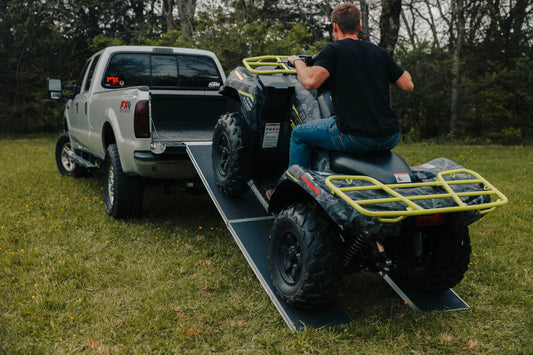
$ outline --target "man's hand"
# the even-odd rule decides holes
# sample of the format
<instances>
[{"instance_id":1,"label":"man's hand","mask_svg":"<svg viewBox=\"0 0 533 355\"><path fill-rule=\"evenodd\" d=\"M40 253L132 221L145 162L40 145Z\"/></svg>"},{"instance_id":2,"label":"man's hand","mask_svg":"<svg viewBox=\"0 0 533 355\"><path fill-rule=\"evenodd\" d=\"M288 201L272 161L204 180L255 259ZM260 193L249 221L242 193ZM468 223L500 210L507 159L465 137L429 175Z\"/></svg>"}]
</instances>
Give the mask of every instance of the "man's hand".
<instances>
[{"instance_id":1,"label":"man's hand","mask_svg":"<svg viewBox=\"0 0 533 355\"><path fill-rule=\"evenodd\" d=\"M297 55L293 55L288 57L288 63L293 66L295 67L295 62L299 60L303 62L303 60Z\"/></svg>"}]
</instances>

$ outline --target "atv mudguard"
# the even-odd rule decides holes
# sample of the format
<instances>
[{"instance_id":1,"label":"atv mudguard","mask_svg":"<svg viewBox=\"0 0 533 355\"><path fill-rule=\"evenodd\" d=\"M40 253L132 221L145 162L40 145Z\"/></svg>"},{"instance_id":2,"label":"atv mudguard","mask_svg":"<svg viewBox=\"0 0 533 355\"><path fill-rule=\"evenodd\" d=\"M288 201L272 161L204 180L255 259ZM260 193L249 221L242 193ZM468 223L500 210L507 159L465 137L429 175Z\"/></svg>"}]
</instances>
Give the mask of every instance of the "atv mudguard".
<instances>
[{"instance_id":1,"label":"atv mudguard","mask_svg":"<svg viewBox=\"0 0 533 355\"><path fill-rule=\"evenodd\" d=\"M363 230L390 235L399 235L402 223L405 218L438 213L462 213L467 224L473 223L495 207L507 203L506 197L479 175L446 158L438 158L418 166L412 167L411 171L419 182L401 182L394 184L383 184L375 179L366 176L340 175L331 172L321 172L305 169L297 165L292 166L286 171L271 198L269 211L276 214L289 204L303 200L316 201L335 223L343 229L349 228L358 232ZM491 196L496 196L495 201L491 201ZM375 201L371 204L366 205L370 201Z\"/></svg>"}]
</instances>

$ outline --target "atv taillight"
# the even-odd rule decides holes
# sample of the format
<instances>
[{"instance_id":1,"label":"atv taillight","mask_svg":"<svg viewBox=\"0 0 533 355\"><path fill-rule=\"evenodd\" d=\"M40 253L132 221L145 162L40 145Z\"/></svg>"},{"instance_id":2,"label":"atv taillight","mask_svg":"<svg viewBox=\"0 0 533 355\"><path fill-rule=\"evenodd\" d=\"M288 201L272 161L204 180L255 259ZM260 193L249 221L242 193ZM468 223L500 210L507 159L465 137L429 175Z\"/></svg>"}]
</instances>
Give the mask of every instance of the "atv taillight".
<instances>
[{"instance_id":1,"label":"atv taillight","mask_svg":"<svg viewBox=\"0 0 533 355\"><path fill-rule=\"evenodd\" d=\"M149 101L145 100L137 102L135 109L134 120L134 132L136 138L150 138L150 130L149 107Z\"/></svg>"},{"instance_id":2,"label":"atv taillight","mask_svg":"<svg viewBox=\"0 0 533 355\"><path fill-rule=\"evenodd\" d=\"M446 224L446 220L444 215L442 214L433 214L431 215L425 215L417 216L415 222L416 225L420 227L428 227L433 226L442 225Z\"/></svg>"}]
</instances>

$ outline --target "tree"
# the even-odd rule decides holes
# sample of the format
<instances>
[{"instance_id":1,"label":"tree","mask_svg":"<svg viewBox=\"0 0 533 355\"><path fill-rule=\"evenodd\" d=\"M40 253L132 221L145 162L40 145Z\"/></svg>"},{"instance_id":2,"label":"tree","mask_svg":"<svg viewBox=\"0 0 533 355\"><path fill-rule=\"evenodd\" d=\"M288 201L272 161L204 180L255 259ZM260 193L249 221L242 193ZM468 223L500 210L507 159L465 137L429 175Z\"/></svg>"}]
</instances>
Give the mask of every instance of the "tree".
<instances>
[{"instance_id":1,"label":"tree","mask_svg":"<svg viewBox=\"0 0 533 355\"><path fill-rule=\"evenodd\" d=\"M402 8L402 0L382 0L382 10L380 18L380 39L379 46L384 48L392 54L394 51L398 38L398 34L400 26L400 15Z\"/></svg>"},{"instance_id":2,"label":"tree","mask_svg":"<svg viewBox=\"0 0 533 355\"><path fill-rule=\"evenodd\" d=\"M459 119L459 101L460 79L460 63L463 45L463 41L465 30L465 21L463 4L463 0L455 0L452 4L452 18L456 26L456 31L457 35L453 53L452 72L451 95L451 110L449 134L450 137L455 137L457 133L457 122Z\"/></svg>"},{"instance_id":3,"label":"tree","mask_svg":"<svg viewBox=\"0 0 533 355\"><path fill-rule=\"evenodd\" d=\"M182 35L182 39L187 42L192 40L194 31L194 15L196 10L197 0L177 0L177 4L178 12L180 20L180 26Z\"/></svg>"},{"instance_id":4,"label":"tree","mask_svg":"<svg viewBox=\"0 0 533 355\"><path fill-rule=\"evenodd\" d=\"M175 29L174 25L173 12L174 4L174 0L162 0L163 4L163 15L165 19L166 28L166 32L170 32L174 30Z\"/></svg>"}]
</instances>

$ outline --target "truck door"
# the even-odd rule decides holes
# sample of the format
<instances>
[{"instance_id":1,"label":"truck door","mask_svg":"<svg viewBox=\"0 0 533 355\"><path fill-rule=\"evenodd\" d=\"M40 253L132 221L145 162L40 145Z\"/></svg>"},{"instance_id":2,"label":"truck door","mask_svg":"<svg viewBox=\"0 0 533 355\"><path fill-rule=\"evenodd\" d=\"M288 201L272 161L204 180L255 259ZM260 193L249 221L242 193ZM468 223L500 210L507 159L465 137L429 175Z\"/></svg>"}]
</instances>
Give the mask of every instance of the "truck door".
<instances>
[{"instance_id":1,"label":"truck door","mask_svg":"<svg viewBox=\"0 0 533 355\"><path fill-rule=\"evenodd\" d=\"M91 85L93 80L94 72L100 56L100 54L90 59L88 69L81 87L80 93L74 98L74 103L77 114L79 134L77 138L84 148L89 148L89 151L93 151L91 145L91 137L92 133L91 120L91 115L90 113L92 97Z\"/></svg>"},{"instance_id":2,"label":"truck door","mask_svg":"<svg viewBox=\"0 0 533 355\"><path fill-rule=\"evenodd\" d=\"M95 90L94 86L95 78L95 71L100 58L100 54L93 57L93 59L88 70L83 89L83 101L84 99L83 107L84 109L83 114L84 124L87 128L88 140L84 144L88 147L91 152L95 152L101 145L101 133L98 125L95 121L94 112L92 112L92 106L94 99L94 94Z\"/></svg>"},{"instance_id":3,"label":"truck door","mask_svg":"<svg viewBox=\"0 0 533 355\"><path fill-rule=\"evenodd\" d=\"M82 87L86 75L91 61L89 59L85 64L83 68L77 81L73 99L69 106L67 107L68 111L68 127L74 148L79 148L82 141L82 137L84 133L83 126L84 125L82 117L84 112L84 109Z\"/></svg>"}]
</instances>

